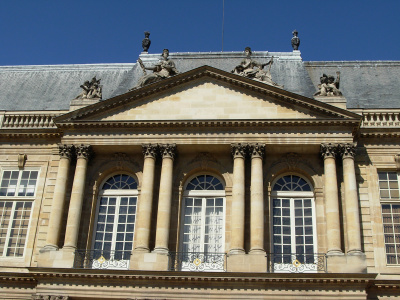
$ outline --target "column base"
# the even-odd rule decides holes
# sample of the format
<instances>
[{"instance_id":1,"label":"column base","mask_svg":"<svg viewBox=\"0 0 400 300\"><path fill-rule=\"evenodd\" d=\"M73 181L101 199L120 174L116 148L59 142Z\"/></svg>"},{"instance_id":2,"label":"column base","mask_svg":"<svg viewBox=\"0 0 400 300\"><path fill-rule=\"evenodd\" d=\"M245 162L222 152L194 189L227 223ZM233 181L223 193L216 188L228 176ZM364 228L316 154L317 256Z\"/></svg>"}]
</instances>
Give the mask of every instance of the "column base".
<instances>
[{"instance_id":1,"label":"column base","mask_svg":"<svg viewBox=\"0 0 400 300\"><path fill-rule=\"evenodd\" d=\"M265 253L264 249L259 248L261 249L254 248L256 249L251 249L249 252L250 255L266 255L266 251Z\"/></svg>"},{"instance_id":2,"label":"column base","mask_svg":"<svg viewBox=\"0 0 400 300\"><path fill-rule=\"evenodd\" d=\"M341 249L331 249L327 251L327 255L329 256L330 255L344 255L344 254Z\"/></svg>"},{"instance_id":3,"label":"column base","mask_svg":"<svg viewBox=\"0 0 400 300\"><path fill-rule=\"evenodd\" d=\"M133 251L135 254L135 252L142 253L149 253L150 251L150 249L145 247L135 247Z\"/></svg>"},{"instance_id":4,"label":"column base","mask_svg":"<svg viewBox=\"0 0 400 300\"><path fill-rule=\"evenodd\" d=\"M159 253L151 252L153 253L137 252L136 251L131 254L129 269L132 270L138 270L161 271L168 271L169 259L168 253Z\"/></svg>"},{"instance_id":5,"label":"column base","mask_svg":"<svg viewBox=\"0 0 400 300\"><path fill-rule=\"evenodd\" d=\"M267 272L267 256L263 255L237 254L235 255L229 255L227 258L227 272L258 272L263 273Z\"/></svg>"},{"instance_id":6,"label":"column base","mask_svg":"<svg viewBox=\"0 0 400 300\"><path fill-rule=\"evenodd\" d=\"M169 251L169 249L167 248L157 247L159 248L155 248L152 252L153 253L165 254L168 255Z\"/></svg>"},{"instance_id":7,"label":"column base","mask_svg":"<svg viewBox=\"0 0 400 300\"><path fill-rule=\"evenodd\" d=\"M75 253L75 249L66 249L62 249L54 250L49 250L39 251L39 254L37 258L37 263L38 267L57 268L74 268Z\"/></svg>"},{"instance_id":8,"label":"column base","mask_svg":"<svg viewBox=\"0 0 400 300\"><path fill-rule=\"evenodd\" d=\"M366 257L364 253L356 254L358 255L350 254L342 254L337 255L329 254L327 256L327 269L328 273L367 273L367 268Z\"/></svg>"},{"instance_id":9,"label":"column base","mask_svg":"<svg viewBox=\"0 0 400 300\"><path fill-rule=\"evenodd\" d=\"M46 245L41 249L39 250L39 254L40 253L51 251L58 251L59 249L59 247L55 245Z\"/></svg>"},{"instance_id":10,"label":"column base","mask_svg":"<svg viewBox=\"0 0 400 300\"><path fill-rule=\"evenodd\" d=\"M236 249L230 249L228 253L228 257L230 255L244 255L245 253L244 249L238 248L234 248Z\"/></svg>"}]
</instances>

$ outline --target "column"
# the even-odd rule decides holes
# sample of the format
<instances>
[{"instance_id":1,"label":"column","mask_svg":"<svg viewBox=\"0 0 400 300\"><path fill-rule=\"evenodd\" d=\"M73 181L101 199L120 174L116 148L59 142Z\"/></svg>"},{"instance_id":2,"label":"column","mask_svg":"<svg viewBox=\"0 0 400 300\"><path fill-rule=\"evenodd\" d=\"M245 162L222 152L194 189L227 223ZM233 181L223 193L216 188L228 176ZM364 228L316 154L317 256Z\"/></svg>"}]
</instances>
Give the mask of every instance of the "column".
<instances>
[{"instance_id":1,"label":"column","mask_svg":"<svg viewBox=\"0 0 400 300\"><path fill-rule=\"evenodd\" d=\"M171 205L172 195L173 173L173 167L174 157L176 150L176 144L167 144L160 147L162 158L161 176L160 183L159 198L157 220L156 238L155 247L154 251L161 253L168 253L168 246L170 226L170 221Z\"/></svg>"},{"instance_id":2,"label":"column","mask_svg":"<svg viewBox=\"0 0 400 300\"><path fill-rule=\"evenodd\" d=\"M264 247L264 207L263 184L263 169L262 162L264 155L265 146L257 144L250 144L249 148L251 156L251 181L250 208L251 212L250 221L251 221L250 226L250 253L255 254L265 254Z\"/></svg>"},{"instance_id":3,"label":"column","mask_svg":"<svg viewBox=\"0 0 400 300\"><path fill-rule=\"evenodd\" d=\"M153 197L154 175L155 164L156 158L157 146L149 144L147 145L143 145L144 162L143 173L142 185L140 197L138 207L136 224L135 235L135 251L142 252L149 252L149 246L151 223L152 205Z\"/></svg>"},{"instance_id":4,"label":"column","mask_svg":"<svg viewBox=\"0 0 400 300\"><path fill-rule=\"evenodd\" d=\"M92 153L92 149L90 145L80 145L75 147L76 149L76 154L77 158L76 167L73 183L70 202L69 207L64 246L64 248L71 248L76 249L77 245L80 222L81 217L82 207L84 196L84 192L88 161Z\"/></svg>"},{"instance_id":5,"label":"column","mask_svg":"<svg viewBox=\"0 0 400 300\"><path fill-rule=\"evenodd\" d=\"M337 144L327 143L329 144L321 144L321 155L324 160L324 176L325 180L324 185L324 189L326 213L326 218L328 254L342 254L340 232L340 219L339 212L338 191L337 182L336 163L335 159L337 152Z\"/></svg>"},{"instance_id":6,"label":"column","mask_svg":"<svg viewBox=\"0 0 400 300\"><path fill-rule=\"evenodd\" d=\"M60 158L53 199L52 204L50 215L48 230L46 241L45 249L52 250L58 250L59 237L62 218L64 205L65 200L66 188L70 166L71 158L73 149L73 145L58 144Z\"/></svg>"},{"instance_id":7,"label":"column","mask_svg":"<svg viewBox=\"0 0 400 300\"><path fill-rule=\"evenodd\" d=\"M342 157L343 163L344 198L345 203L346 217L346 228L347 234L348 248L347 252L350 254L361 254L361 234L359 214L359 208L358 199L356 178L354 162L355 150L355 144L351 143L341 144L339 146Z\"/></svg>"},{"instance_id":8,"label":"column","mask_svg":"<svg viewBox=\"0 0 400 300\"><path fill-rule=\"evenodd\" d=\"M245 162L246 146L242 144L238 143L239 144L232 144L231 147L233 158L233 176L232 199L232 213L231 217L232 221L231 248L229 251L230 254L240 254L244 253L244 244L245 202Z\"/></svg>"}]
</instances>

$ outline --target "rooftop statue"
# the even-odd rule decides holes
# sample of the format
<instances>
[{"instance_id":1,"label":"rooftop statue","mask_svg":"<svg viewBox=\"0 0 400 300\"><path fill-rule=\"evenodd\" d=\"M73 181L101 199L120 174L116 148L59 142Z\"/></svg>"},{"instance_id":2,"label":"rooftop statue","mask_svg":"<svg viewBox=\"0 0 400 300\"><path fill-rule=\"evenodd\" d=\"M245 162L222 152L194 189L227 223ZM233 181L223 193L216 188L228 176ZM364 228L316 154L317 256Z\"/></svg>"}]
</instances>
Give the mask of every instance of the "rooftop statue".
<instances>
[{"instance_id":1,"label":"rooftop statue","mask_svg":"<svg viewBox=\"0 0 400 300\"><path fill-rule=\"evenodd\" d=\"M273 57L271 57L270 61L264 64L261 64L251 59L252 52L250 47L246 47L245 50L246 58L230 72L232 73L252 79L260 81L271 85L280 86L272 81L271 75L270 73L270 69L273 63ZM270 66L267 71L263 68L268 65Z\"/></svg>"},{"instance_id":2,"label":"rooftop statue","mask_svg":"<svg viewBox=\"0 0 400 300\"><path fill-rule=\"evenodd\" d=\"M337 76L335 81L334 76L323 74L320 78L320 85L319 83L318 88L319 90L313 95L316 96L341 96L342 94L340 90L339 89L340 77L340 73L338 70L336 73Z\"/></svg>"},{"instance_id":3,"label":"rooftop statue","mask_svg":"<svg viewBox=\"0 0 400 300\"><path fill-rule=\"evenodd\" d=\"M94 76L91 81L85 81L83 85L79 86L84 90L74 99L101 99L102 97L102 85L100 85L100 80L102 79L97 80Z\"/></svg>"},{"instance_id":4,"label":"rooftop statue","mask_svg":"<svg viewBox=\"0 0 400 300\"><path fill-rule=\"evenodd\" d=\"M144 74L138 81L137 87L141 87L159 81L166 78L170 77L179 73L177 70L173 61L168 59L169 53L169 49L164 49L163 51L161 60L154 66L149 68L144 66L143 62L139 57L138 61L142 69ZM146 70L152 70L154 73L147 74Z\"/></svg>"},{"instance_id":5,"label":"rooftop statue","mask_svg":"<svg viewBox=\"0 0 400 300\"><path fill-rule=\"evenodd\" d=\"M150 32L146 31L145 32L144 31L145 37L142 42L143 52L148 52L148 48L149 49L151 44L151 40L149 38Z\"/></svg>"},{"instance_id":6,"label":"rooftop statue","mask_svg":"<svg viewBox=\"0 0 400 300\"><path fill-rule=\"evenodd\" d=\"M300 45L300 40L298 36L298 32L299 31L295 30L292 32L293 36L291 40L291 43L293 50L298 50L298 48Z\"/></svg>"}]
</instances>

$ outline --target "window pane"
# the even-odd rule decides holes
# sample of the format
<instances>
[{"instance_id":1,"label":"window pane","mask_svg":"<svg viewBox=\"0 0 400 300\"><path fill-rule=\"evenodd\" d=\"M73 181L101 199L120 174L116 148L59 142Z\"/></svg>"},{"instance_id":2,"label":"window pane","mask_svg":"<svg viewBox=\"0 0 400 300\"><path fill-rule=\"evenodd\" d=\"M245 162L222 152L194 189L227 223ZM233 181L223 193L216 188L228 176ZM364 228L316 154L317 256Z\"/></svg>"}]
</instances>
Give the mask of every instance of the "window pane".
<instances>
[{"instance_id":1,"label":"window pane","mask_svg":"<svg viewBox=\"0 0 400 300\"><path fill-rule=\"evenodd\" d=\"M383 212L382 216L384 231L384 238L387 260L387 264L398 264L400 263L397 259L400 255L400 231L399 233L400 227L400 214L396 212L400 211L400 204L382 204L382 212Z\"/></svg>"}]
</instances>

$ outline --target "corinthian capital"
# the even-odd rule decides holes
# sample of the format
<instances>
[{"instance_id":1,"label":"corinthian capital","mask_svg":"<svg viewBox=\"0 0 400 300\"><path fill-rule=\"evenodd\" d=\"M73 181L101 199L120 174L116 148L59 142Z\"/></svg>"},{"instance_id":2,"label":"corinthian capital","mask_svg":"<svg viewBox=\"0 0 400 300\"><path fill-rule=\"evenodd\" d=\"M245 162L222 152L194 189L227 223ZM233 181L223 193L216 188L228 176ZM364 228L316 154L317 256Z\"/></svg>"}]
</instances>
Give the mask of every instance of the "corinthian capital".
<instances>
[{"instance_id":1,"label":"corinthian capital","mask_svg":"<svg viewBox=\"0 0 400 300\"><path fill-rule=\"evenodd\" d=\"M323 159L330 157L331 157L335 158L338 151L338 144L326 143L322 143L321 146L320 152Z\"/></svg>"},{"instance_id":2,"label":"corinthian capital","mask_svg":"<svg viewBox=\"0 0 400 300\"><path fill-rule=\"evenodd\" d=\"M160 151L163 158L166 157L174 159L174 157L176 153L176 144L161 144L163 145L159 145Z\"/></svg>"},{"instance_id":3,"label":"corinthian capital","mask_svg":"<svg viewBox=\"0 0 400 300\"><path fill-rule=\"evenodd\" d=\"M265 150L265 146L257 143L253 144L249 144L249 151L252 158L257 157L263 158L264 156Z\"/></svg>"},{"instance_id":4,"label":"corinthian capital","mask_svg":"<svg viewBox=\"0 0 400 300\"><path fill-rule=\"evenodd\" d=\"M59 153L60 157L62 157L66 158L71 159L71 158L73 154L74 146L72 145L62 144L60 144L58 145L59 149Z\"/></svg>"},{"instance_id":5,"label":"corinthian capital","mask_svg":"<svg viewBox=\"0 0 400 300\"><path fill-rule=\"evenodd\" d=\"M83 144L75 146L76 155L78 159L81 158L87 159L88 160L92 157L93 153L92 147L90 145L86 145Z\"/></svg>"},{"instance_id":6,"label":"corinthian capital","mask_svg":"<svg viewBox=\"0 0 400 300\"><path fill-rule=\"evenodd\" d=\"M156 144L143 144L142 147L142 151L145 158L147 157L156 158L158 147Z\"/></svg>"},{"instance_id":7,"label":"corinthian capital","mask_svg":"<svg viewBox=\"0 0 400 300\"><path fill-rule=\"evenodd\" d=\"M354 158L355 154L356 147L356 143L342 143L344 144L339 144L339 151L342 156L342 158L346 158L349 157Z\"/></svg>"},{"instance_id":8,"label":"corinthian capital","mask_svg":"<svg viewBox=\"0 0 400 300\"><path fill-rule=\"evenodd\" d=\"M237 143L233 144L231 144L231 151L234 158L239 157L244 158L246 154L247 150L247 144Z\"/></svg>"}]
</instances>

